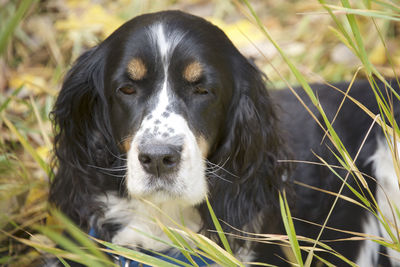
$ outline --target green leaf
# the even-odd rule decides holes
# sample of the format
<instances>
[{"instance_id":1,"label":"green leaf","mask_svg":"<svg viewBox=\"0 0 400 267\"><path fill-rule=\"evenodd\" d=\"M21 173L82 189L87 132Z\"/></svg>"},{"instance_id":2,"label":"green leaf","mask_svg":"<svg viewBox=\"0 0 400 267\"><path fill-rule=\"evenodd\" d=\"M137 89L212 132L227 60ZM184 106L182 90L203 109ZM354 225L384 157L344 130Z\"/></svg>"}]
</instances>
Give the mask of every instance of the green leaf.
<instances>
[{"instance_id":1,"label":"green leaf","mask_svg":"<svg viewBox=\"0 0 400 267\"><path fill-rule=\"evenodd\" d=\"M22 0L16 12L12 18L7 22L5 23L4 28L0 33L0 56L4 51L9 40L15 29L18 25L29 8L33 3L37 1L38 0Z\"/></svg>"},{"instance_id":2,"label":"green leaf","mask_svg":"<svg viewBox=\"0 0 400 267\"><path fill-rule=\"evenodd\" d=\"M1 116L4 122L9 129L17 138L22 145L39 165L48 175L51 171L50 167L41 157L36 151L29 143L28 141L17 129L6 117L3 112Z\"/></svg>"},{"instance_id":3,"label":"green leaf","mask_svg":"<svg viewBox=\"0 0 400 267\"><path fill-rule=\"evenodd\" d=\"M121 256L146 264L153 266L166 267L175 267L176 265L151 256L141 252L132 250L121 246L117 245L104 241L96 239L96 241L105 246L111 249L110 253Z\"/></svg>"},{"instance_id":4,"label":"green leaf","mask_svg":"<svg viewBox=\"0 0 400 267\"><path fill-rule=\"evenodd\" d=\"M7 108L12 98L13 97L15 96L22 90L23 86L21 86L12 92L11 96L10 96L1 104L0 109L0 113Z\"/></svg>"},{"instance_id":5,"label":"green leaf","mask_svg":"<svg viewBox=\"0 0 400 267\"><path fill-rule=\"evenodd\" d=\"M101 252L92 240L88 238L87 234L83 232L77 227L65 216L60 212L56 210L52 210L52 215L53 215L61 222L63 226L65 226L68 233L80 244L84 246L84 247L88 249L88 251L98 258L103 260L105 262L109 261L108 257Z\"/></svg>"},{"instance_id":6,"label":"green leaf","mask_svg":"<svg viewBox=\"0 0 400 267\"><path fill-rule=\"evenodd\" d=\"M289 239L290 245L294 254L298 264L302 267L304 264L302 259L300 247L297 238L289 206L286 198L285 191L283 194L283 198L281 192L279 192L279 199L281 214L285 229Z\"/></svg>"},{"instance_id":7,"label":"green leaf","mask_svg":"<svg viewBox=\"0 0 400 267\"><path fill-rule=\"evenodd\" d=\"M78 256L74 261L94 267L99 266L99 267L104 266L105 263L109 263L106 265L113 265L109 260L105 261L96 257L93 255L89 254L76 243L75 243L61 233L55 232L57 231L52 230L48 227L38 226L37 229L38 230L45 235L55 242L63 248Z\"/></svg>"},{"instance_id":8,"label":"green leaf","mask_svg":"<svg viewBox=\"0 0 400 267\"><path fill-rule=\"evenodd\" d=\"M222 243L226 251L233 255L233 253L230 247L227 239L220 224L218 219L215 214L208 199L208 197L206 197L206 202L212 219L215 227Z\"/></svg>"}]
</instances>

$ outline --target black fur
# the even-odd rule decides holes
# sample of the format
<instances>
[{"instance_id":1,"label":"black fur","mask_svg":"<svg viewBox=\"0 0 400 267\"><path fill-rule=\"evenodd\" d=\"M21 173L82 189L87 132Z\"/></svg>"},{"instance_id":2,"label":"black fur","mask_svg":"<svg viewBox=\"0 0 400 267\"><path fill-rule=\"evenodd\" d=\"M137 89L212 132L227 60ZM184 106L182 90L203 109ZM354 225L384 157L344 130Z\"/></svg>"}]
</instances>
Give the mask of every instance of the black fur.
<instances>
[{"instance_id":1,"label":"black fur","mask_svg":"<svg viewBox=\"0 0 400 267\"><path fill-rule=\"evenodd\" d=\"M216 178L210 180L212 184L210 188L210 202L221 220L231 226L235 226L240 229L247 225L249 231L254 231L252 224L255 218L269 214L279 214L277 199L278 192L283 189L282 175L289 171L289 164L278 164L277 159L287 159L289 154L284 143L281 132L278 126L278 120L275 111L275 107L267 93L262 73L242 57L237 56L234 68L236 72L234 94L228 112L231 116L227 120L223 130L223 137L215 151L210 155L209 160L214 163L226 162L223 168L229 171L222 170L216 171L217 175L233 182L230 186ZM203 205L202 210L203 220L207 221L206 227L213 227L208 214L207 206Z\"/></svg>"},{"instance_id":2,"label":"black fur","mask_svg":"<svg viewBox=\"0 0 400 267\"><path fill-rule=\"evenodd\" d=\"M119 153L111 132L107 101L104 95L103 75L104 69L104 59L98 47L92 49L80 56L76 63L68 73L66 77L52 113L55 129L54 147L57 160L57 170L56 175L51 185L50 195L49 199L82 228L88 230L90 216L97 212L101 212L101 203L97 203L93 196L104 193L104 188L120 191L121 181L112 178L92 166L107 167L123 164L114 155Z\"/></svg>"}]
</instances>

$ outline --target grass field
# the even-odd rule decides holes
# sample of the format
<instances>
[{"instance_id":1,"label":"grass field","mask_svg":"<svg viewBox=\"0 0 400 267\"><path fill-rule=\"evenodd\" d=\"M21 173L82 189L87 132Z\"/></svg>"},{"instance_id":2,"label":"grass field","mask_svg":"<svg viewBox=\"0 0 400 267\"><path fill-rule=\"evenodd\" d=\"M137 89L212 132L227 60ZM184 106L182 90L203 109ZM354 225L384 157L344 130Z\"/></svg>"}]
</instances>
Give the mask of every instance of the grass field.
<instances>
[{"instance_id":1,"label":"grass field","mask_svg":"<svg viewBox=\"0 0 400 267\"><path fill-rule=\"evenodd\" d=\"M31 0L2 0L0 4L0 242L0 265L21 266L33 266L39 262L43 251L88 263L91 266L113 265L84 234L80 232L59 213L50 211L47 202L48 184L52 176L51 158L53 133L49 115L64 75L78 55L105 38L122 23L139 14L166 9L181 9L207 18L222 28L246 56L251 57L269 78L268 87L275 88L297 84L301 85L318 107L318 101L307 85L313 82L330 82L363 78L369 79L374 86L373 79L384 79L388 77L397 77L400 73L400 3L388 0L340 1L260 0L254 1L180 0L175 1L107 0L98 1L78 0L41 1ZM171 238L171 244L193 254L200 252L183 245L178 236L185 235L212 258L217 257L224 266L243 265L230 255L228 244L221 251L213 242L178 226L179 231L165 228ZM292 249L295 256L293 260L300 266L309 266L312 256L313 246L308 247L309 257L303 260L299 254L299 248L283 198L282 202L288 233L287 243ZM382 111L381 118L386 116L387 120L376 119L389 139L399 137L399 128L389 120L393 117L391 107L379 101ZM329 137L333 140L344 167L352 173L357 173L357 168L346 153L328 120L325 126ZM399 232L390 231L391 240L377 240L390 249L400 251ZM145 261L155 261L139 253L105 244L118 253ZM64 229L80 241L80 245L72 244L60 234ZM378 213L382 222L390 232L389 222ZM392 148L394 162L399 167L399 157ZM158 266L170 266L159 262L152 262ZM61 249L54 248L54 244L61 244ZM396 218L400 219L398 209ZM360 203L366 199L357 199Z\"/></svg>"}]
</instances>

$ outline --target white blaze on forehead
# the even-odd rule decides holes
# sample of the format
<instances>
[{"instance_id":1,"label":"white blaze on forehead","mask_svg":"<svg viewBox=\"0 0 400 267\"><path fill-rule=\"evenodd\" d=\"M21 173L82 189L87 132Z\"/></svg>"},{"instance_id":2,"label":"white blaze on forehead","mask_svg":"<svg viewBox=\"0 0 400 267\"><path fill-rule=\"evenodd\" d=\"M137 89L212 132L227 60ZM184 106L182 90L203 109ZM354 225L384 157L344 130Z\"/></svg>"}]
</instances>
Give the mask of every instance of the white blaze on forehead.
<instances>
[{"instance_id":1,"label":"white blaze on forehead","mask_svg":"<svg viewBox=\"0 0 400 267\"><path fill-rule=\"evenodd\" d=\"M138 133L138 136L148 129L149 129L149 133L155 136L163 135L164 138L173 135L181 134L187 131L186 126L181 125L186 123L184 119L179 115L172 113L172 105L171 107L173 93L169 86L168 70L172 53L176 47L183 38L184 34L178 31L166 32L163 24L158 23L150 26L150 37L155 47L157 48L159 57L157 64L162 63L164 74L161 88L156 99L154 108L143 121Z\"/></svg>"},{"instance_id":2,"label":"white blaze on forehead","mask_svg":"<svg viewBox=\"0 0 400 267\"><path fill-rule=\"evenodd\" d=\"M156 35L156 41L159 49L160 55L161 55L163 59L167 56L167 53L169 49L170 43L168 43L165 37L164 31L162 26L163 25L160 24L156 25L154 30Z\"/></svg>"},{"instance_id":3,"label":"white blaze on forehead","mask_svg":"<svg viewBox=\"0 0 400 267\"><path fill-rule=\"evenodd\" d=\"M164 73L167 74L168 70L169 62L171 58L173 51L183 38L185 34L179 31L175 30L172 32L166 32L163 25L160 23L151 26L150 29L151 38L157 48L163 64L164 69Z\"/></svg>"}]
</instances>

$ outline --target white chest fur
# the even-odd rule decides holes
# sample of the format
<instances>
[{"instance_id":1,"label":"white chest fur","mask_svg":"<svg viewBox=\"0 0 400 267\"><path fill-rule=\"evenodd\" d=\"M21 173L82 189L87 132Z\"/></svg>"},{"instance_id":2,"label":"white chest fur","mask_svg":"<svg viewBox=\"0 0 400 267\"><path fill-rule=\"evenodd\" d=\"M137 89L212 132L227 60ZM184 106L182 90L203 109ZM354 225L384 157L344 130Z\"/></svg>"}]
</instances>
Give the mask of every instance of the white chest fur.
<instances>
[{"instance_id":1,"label":"white chest fur","mask_svg":"<svg viewBox=\"0 0 400 267\"><path fill-rule=\"evenodd\" d=\"M155 220L159 220L163 225L176 228L175 222L181 225L184 225L193 231L198 232L201 226L201 219L196 209L182 202L172 200L155 206L146 201L137 199L124 199L108 193L107 197L102 197L101 201L105 203L107 208L104 213L104 217L98 219L98 224L109 223L117 223L123 225L122 229L112 238L112 243L133 248L137 247L157 251L163 251L171 248L166 244L157 240L158 239L171 243L168 238L159 226Z\"/></svg>"},{"instance_id":2,"label":"white chest fur","mask_svg":"<svg viewBox=\"0 0 400 267\"><path fill-rule=\"evenodd\" d=\"M387 143L386 140L383 139L378 141L378 146L376 152L370 159L373 161L374 173L380 186L377 187L376 199L381 210L383 216L389 223L392 233L397 236L399 230L395 228L398 227L399 223L397 216L395 215L394 208L395 204L400 209L400 192L398 183L398 179L394 165L399 163L393 160L393 156ZM400 253L392 249L388 249L387 253L392 260L392 266L400 267ZM379 226L384 238L390 243L391 239L383 225L380 222ZM398 154L400 154L400 142L397 143Z\"/></svg>"}]
</instances>

